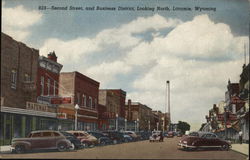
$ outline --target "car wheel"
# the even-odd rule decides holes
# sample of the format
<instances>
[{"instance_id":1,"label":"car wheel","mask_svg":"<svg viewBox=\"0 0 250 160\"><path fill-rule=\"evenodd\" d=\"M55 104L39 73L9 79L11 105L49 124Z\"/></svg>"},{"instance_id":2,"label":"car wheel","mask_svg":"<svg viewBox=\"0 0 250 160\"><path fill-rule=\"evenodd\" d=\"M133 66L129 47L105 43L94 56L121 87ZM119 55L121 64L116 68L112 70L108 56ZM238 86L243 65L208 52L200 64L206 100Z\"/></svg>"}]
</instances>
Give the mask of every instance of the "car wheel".
<instances>
[{"instance_id":1,"label":"car wheel","mask_svg":"<svg viewBox=\"0 0 250 160\"><path fill-rule=\"evenodd\" d=\"M104 140L100 142L101 147L102 146L106 145L106 142Z\"/></svg>"},{"instance_id":2,"label":"car wheel","mask_svg":"<svg viewBox=\"0 0 250 160\"><path fill-rule=\"evenodd\" d=\"M89 146L90 145L86 142L82 142L83 149L84 148L88 148Z\"/></svg>"},{"instance_id":3,"label":"car wheel","mask_svg":"<svg viewBox=\"0 0 250 160\"><path fill-rule=\"evenodd\" d=\"M76 148L74 143L72 143L70 149L71 150L75 150Z\"/></svg>"},{"instance_id":4,"label":"car wheel","mask_svg":"<svg viewBox=\"0 0 250 160\"><path fill-rule=\"evenodd\" d=\"M59 143L57 147L58 151L63 152L61 151L66 151L67 149L67 148L66 144L62 143L60 143L60 145Z\"/></svg>"},{"instance_id":5,"label":"car wheel","mask_svg":"<svg viewBox=\"0 0 250 160\"><path fill-rule=\"evenodd\" d=\"M21 154L19 153L24 153L25 151L25 147L22 145L17 145L15 148L16 153Z\"/></svg>"},{"instance_id":6,"label":"car wheel","mask_svg":"<svg viewBox=\"0 0 250 160\"><path fill-rule=\"evenodd\" d=\"M224 144L224 145L221 146L221 149L225 151L228 151L229 149L229 145Z\"/></svg>"},{"instance_id":7,"label":"car wheel","mask_svg":"<svg viewBox=\"0 0 250 160\"><path fill-rule=\"evenodd\" d=\"M113 140L113 144L117 144L119 142L116 140L117 139Z\"/></svg>"}]
</instances>

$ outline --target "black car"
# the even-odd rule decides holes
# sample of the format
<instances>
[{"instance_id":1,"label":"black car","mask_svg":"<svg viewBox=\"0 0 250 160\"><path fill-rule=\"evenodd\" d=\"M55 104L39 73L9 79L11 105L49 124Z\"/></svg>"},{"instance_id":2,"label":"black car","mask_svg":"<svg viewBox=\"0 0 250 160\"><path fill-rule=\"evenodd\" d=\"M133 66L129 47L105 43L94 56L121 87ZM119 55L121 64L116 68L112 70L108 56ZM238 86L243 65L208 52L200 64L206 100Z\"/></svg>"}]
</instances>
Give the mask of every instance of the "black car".
<instances>
[{"instance_id":1,"label":"black car","mask_svg":"<svg viewBox=\"0 0 250 160\"><path fill-rule=\"evenodd\" d=\"M104 131L104 133L103 131L104 135L108 136L112 141L114 145L115 144L124 142L124 138L123 133L116 131Z\"/></svg>"},{"instance_id":2,"label":"black car","mask_svg":"<svg viewBox=\"0 0 250 160\"><path fill-rule=\"evenodd\" d=\"M61 132L72 144L71 148L72 150L77 149L79 149L83 147L81 142L78 138L77 140L77 137L72 134L67 132L61 131Z\"/></svg>"},{"instance_id":3,"label":"black car","mask_svg":"<svg viewBox=\"0 0 250 160\"><path fill-rule=\"evenodd\" d=\"M144 131L142 132L141 133L141 138L144 140L148 140L151 135L151 132Z\"/></svg>"},{"instance_id":4,"label":"black car","mask_svg":"<svg viewBox=\"0 0 250 160\"><path fill-rule=\"evenodd\" d=\"M100 145L112 144L113 142L108 136L100 132L92 131L87 132L92 135L98 139L99 146Z\"/></svg>"}]
</instances>

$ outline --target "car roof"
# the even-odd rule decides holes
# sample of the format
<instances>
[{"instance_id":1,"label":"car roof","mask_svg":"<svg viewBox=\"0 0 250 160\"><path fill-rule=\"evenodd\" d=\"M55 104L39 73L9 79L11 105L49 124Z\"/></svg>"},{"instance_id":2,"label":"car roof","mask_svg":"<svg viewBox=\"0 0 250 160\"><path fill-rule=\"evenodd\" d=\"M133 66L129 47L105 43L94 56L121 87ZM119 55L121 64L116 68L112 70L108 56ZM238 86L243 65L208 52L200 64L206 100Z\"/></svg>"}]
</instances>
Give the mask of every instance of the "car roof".
<instances>
[{"instance_id":1,"label":"car roof","mask_svg":"<svg viewBox=\"0 0 250 160\"><path fill-rule=\"evenodd\" d=\"M72 133L88 133L86 131L82 131L76 130L77 131L71 130L65 132Z\"/></svg>"},{"instance_id":2,"label":"car roof","mask_svg":"<svg viewBox=\"0 0 250 160\"><path fill-rule=\"evenodd\" d=\"M29 133L33 133L46 132L58 132L60 131L50 130L35 130L37 131L32 131Z\"/></svg>"}]
</instances>

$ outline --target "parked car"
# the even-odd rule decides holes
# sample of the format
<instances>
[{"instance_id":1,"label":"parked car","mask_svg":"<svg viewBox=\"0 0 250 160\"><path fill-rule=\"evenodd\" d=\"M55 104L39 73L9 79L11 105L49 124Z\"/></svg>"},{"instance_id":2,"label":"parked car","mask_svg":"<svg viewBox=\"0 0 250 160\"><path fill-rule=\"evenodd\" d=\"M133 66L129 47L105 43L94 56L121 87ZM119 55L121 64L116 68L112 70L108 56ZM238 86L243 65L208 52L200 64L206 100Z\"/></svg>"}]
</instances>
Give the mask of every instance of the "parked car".
<instances>
[{"instance_id":1,"label":"parked car","mask_svg":"<svg viewBox=\"0 0 250 160\"><path fill-rule=\"evenodd\" d=\"M64 151L68 149L72 146L70 141L61 133L59 131L47 130L39 130L37 131L33 131L25 138L13 138L12 141L11 146L13 151L17 153L22 153L26 151L34 150L49 149L57 149L60 151Z\"/></svg>"},{"instance_id":2,"label":"parked car","mask_svg":"<svg viewBox=\"0 0 250 160\"><path fill-rule=\"evenodd\" d=\"M113 142L109 137L100 132L92 131L88 132L89 134L97 138L98 140L98 144L101 145L112 144Z\"/></svg>"},{"instance_id":3,"label":"parked car","mask_svg":"<svg viewBox=\"0 0 250 160\"><path fill-rule=\"evenodd\" d=\"M60 131L60 133L62 133L72 144L71 149L70 147L71 150L78 149L82 148L82 143L81 142L77 137L70 133L64 131Z\"/></svg>"},{"instance_id":4,"label":"parked car","mask_svg":"<svg viewBox=\"0 0 250 160\"><path fill-rule=\"evenodd\" d=\"M125 133L121 133L123 134L123 142L132 142L133 140L133 138Z\"/></svg>"},{"instance_id":5,"label":"parked car","mask_svg":"<svg viewBox=\"0 0 250 160\"><path fill-rule=\"evenodd\" d=\"M158 141L159 142L163 142L163 138L164 140L162 131L152 131L152 134L149 139L149 142L154 142Z\"/></svg>"},{"instance_id":6,"label":"parked car","mask_svg":"<svg viewBox=\"0 0 250 160\"><path fill-rule=\"evenodd\" d=\"M124 134L128 135L132 137L133 141L137 141L141 138L134 132L132 131L124 131Z\"/></svg>"},{"instance_id":7,"label":"parked car","mask_svg":"<svg viewBox=\"0 0 250 160\"><path fill-rule=\"evenodd\" d=\"M97 138L84 131L65 131L74 135L80 140L82 145L83 145L84 148L88 147L92 147L96 145L98 145L98 141Z\"/></svg>"},{"instance_id":8,"label":"parked car","mask_svg":"<svg viewBox=\"0 0 250 160\"><path fill-rule=\"evenodd\" d=\"M228 149L232 146L231 145L229 142L219 138L218 137L216 134L207 132L196 132L198 133L198 137L195 133L195 136L186 136L181 139L178 144L179 148L187 149L191 149L194 150L200 148L220 148L223 150L230 150Z\"/></svg>"},{"instance_id":9,"label":"parked car","mask_svg":"<svg viewBox=\"0 0 250 160\"><path fill-rule=\"evenodd\" d=\"M167 133L167 138L173 138L174 136L174 132L170 131L168 132Z\"/></svg>"},{"instance_id":10,"label":"parked car","mask_svg":"<svg viewBox=\"0 0 250 160\"><path fill-rule=\"evenodd\" d=\"M177 132L177 136L176 134L177 137L182 137L183 136L181 132Z\"/></svg>"},{"instance_id":11,"label":"parked car","mask_svg":"<svg viewBox=\"0 0 250 160\"><path fill-rule=\"evenodd\" d=\"M116 131L104 131L103 133L110 138L113 142L113 144L121 143L125 140L124 139L123 133Z\"/></svg>"}]
</instances>

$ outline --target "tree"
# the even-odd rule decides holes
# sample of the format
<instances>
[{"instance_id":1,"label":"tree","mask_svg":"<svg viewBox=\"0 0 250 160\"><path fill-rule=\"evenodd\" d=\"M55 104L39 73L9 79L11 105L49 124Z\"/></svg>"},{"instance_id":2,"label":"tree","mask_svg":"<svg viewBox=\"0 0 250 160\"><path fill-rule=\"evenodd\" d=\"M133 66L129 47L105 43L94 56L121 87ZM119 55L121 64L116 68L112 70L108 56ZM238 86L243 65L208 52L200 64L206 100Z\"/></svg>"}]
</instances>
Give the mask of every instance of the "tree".
<instances>
[{"instance_id":1,"label":"tree","mask_svg":"<svg viewBox=\"0 0 250 160\"><path fill-rule=\"evenodd\" d=\"M186 122L178 121L177 128L177 129L181 131L182 134L185 134L186 131L190 130L190 125Z\"/></svg>"},{"instance_id":2,"label":"tree","mask_svg":"<svg viewBox=\"0 0 250 160\"><path fill-rule=\"evenodd\" d=\"M202 123L201 126L202 127L198 130L201 131L202 131L204 127L206 124L207 123Z\"/></svg>"}]
</instances>

